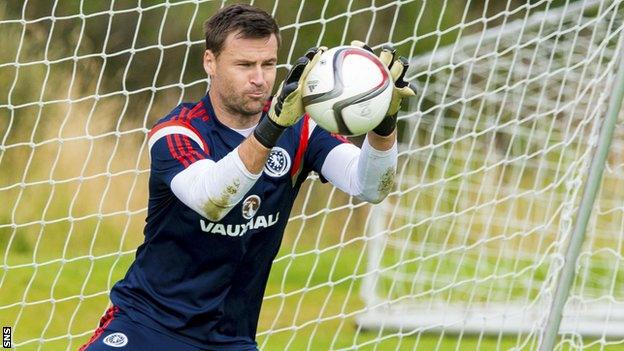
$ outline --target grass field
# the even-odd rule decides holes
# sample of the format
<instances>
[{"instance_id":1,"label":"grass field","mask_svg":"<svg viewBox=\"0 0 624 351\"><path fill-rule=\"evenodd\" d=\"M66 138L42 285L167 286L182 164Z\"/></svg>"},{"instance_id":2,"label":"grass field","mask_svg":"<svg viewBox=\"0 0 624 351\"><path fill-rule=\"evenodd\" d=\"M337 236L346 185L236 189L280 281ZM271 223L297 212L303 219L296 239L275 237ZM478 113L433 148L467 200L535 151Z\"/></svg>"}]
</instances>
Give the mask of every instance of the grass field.
<instances>
[{"instance_id":1,"label":"grass field","mask_svg":"<svg viewBox=\"0 0 624 351\"><path fill-rule=\"evenodd\" d=\"M267 290L267 296L280 292L296 292L286 298L270 297L263 306L258 341L263 350L319 350L342 349L375 350L505 350L514 348L517 343L516 337L488 337L435 334L421 334L411 335L406 330L405 335L390 331L381 334L377 331L359 331L352 318L340 318L340 311L355 311L363 306L358 297L359 283L350 279L331 288L320 288L297 293L305 285L314 287L330 280L339 281L341 277L352 276L360 254L358 246L344 248L338 253L299 256L289 264L284 259L274 266ZM16 350L55 350L76 349L89 338L101 314L108 304L106 287L121 277L132 260L131 253L94 260L82 259L66 263L56 262L36 267L12 268L4 273L0 306L16 305L0 310L0 325L14 325L14 344L30 341ZM33 258L29 255L22 255L9 260L27 262ZM621 346L601 348L597 345L587 350L620 350ZM289 249L285 248L278 257L284 257ZM276 330L287 329L274 333L266 333L268 329ZM39 337L47 340L41 345L38 341ZM74 336L71 340L66 337L68 333ZM22 301L26 303L24 308L18 304Z\"/></svg>"}]
</instances>

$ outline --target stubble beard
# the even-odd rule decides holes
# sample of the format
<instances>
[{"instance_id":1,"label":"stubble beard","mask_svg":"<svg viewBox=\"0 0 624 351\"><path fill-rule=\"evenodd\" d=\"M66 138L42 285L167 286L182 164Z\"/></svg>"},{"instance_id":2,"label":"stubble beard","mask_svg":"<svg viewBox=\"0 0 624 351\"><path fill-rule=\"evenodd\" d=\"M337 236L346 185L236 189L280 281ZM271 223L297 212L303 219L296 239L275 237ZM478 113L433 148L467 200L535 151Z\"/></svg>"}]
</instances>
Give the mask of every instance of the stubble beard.
<instances>
[{"instance_id":1,"label":"stubble beard","mask_svg":"<svg viewBox=\"0 0 624 351\"><path fill-rule=\"evenodd\" d=\"M249 119L256 118L262 112L264 107L264 103L268 97L267 95L261 99L254 99L248 98L243 95L244 93L237 94L231 91L230 91L221 97L225 107L232 113L237 115L246 120L251 120Z\"/></svg>"}]
</instances>

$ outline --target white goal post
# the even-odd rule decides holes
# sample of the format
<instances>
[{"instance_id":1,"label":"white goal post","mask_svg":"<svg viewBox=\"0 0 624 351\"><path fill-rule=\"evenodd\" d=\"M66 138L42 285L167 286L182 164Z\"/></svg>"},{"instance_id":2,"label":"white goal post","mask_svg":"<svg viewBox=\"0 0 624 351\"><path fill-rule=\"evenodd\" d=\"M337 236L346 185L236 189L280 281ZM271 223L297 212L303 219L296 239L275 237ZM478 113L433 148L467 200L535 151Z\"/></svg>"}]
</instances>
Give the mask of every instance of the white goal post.
<instances>
[{"instance_id":1,"label":"white goal post","mask_svg":"<svg viewBox=\"0 0 624 351\"><path fill-rule=\"evenodd\" d=\"M621 109L624 87L624 0L296 0L241 1L261 7L276 17L282 32L277 79L281 79L292 61L313 45L338 46L356 39L366 41L376 50L389 43L411 61L407 78L418 86L418 95L406 103L399 117L399 160L395 188L383 203L373 206L349 197L312 175L300 191L266 289L257 335L260 350L479 350L618 349L624 346L624 114ZM0 216L0 327L10 327L13 350L76 350L89 339L108 305L110 287L125 274L143 237L149 170L146 135L153 124L181 101L198 101L208 87L200 61L204 45L200 24L214 12L233 1L209 0L27 0L0 3Z\"/></svg>"}]
</instances>

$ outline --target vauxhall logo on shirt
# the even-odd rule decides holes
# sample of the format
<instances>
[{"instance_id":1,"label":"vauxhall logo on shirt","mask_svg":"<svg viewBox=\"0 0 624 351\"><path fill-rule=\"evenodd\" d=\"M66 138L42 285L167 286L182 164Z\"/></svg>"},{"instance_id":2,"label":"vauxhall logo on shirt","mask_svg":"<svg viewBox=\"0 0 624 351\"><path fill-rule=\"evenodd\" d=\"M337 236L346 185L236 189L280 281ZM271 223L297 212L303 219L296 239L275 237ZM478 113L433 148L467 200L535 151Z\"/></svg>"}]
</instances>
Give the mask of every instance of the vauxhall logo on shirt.
<instances>
[{"instance_id":1,"label":"vauxhall logo on shirt","mask_svg":"<svg viewBox=\"0 0 624 351\"><path fill-rule=\"evenodd\" d=\"M262 215L254 217L260 206L261 200L257 195L250 195L243 201L242 210L242 214L245 219L249 219L248 222L240 224L226 224L209 222L202 219L200 221L201 230L208 233L232 236L242 236L248 231L253 229L266 228L275 225L279 219L279 212L266 216Z\"/></svg>"}]
</instances>

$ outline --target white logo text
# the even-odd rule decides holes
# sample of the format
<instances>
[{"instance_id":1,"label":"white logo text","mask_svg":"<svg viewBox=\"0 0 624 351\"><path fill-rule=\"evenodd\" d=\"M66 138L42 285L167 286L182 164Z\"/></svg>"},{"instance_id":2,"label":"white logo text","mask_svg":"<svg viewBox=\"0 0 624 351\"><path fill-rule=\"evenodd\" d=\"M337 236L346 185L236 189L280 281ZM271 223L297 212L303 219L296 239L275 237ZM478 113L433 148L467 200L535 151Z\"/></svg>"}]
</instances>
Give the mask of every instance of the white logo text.
<instances>
[{"instance_id":1,"label":"white logo text","mask_svg":"<svg viewBox=\"0 0 624 351\"><path fill-rule=\"evenodd\" d=\"M251 219L247 223L241 224L225 224L206 221L202 218L200 221L201 230L208 233L224 235L235 237L236 236L243 236L248 230L271 227L279 221L279 212L274 215L272 214L267 216L261 215Z\"/></svg>"}]
</instances>

